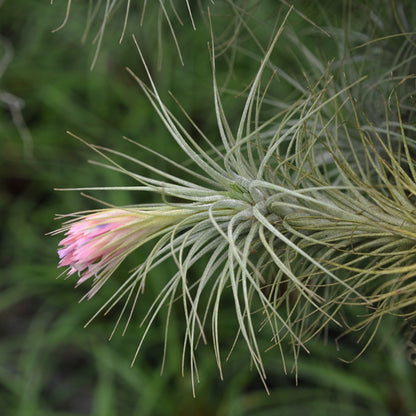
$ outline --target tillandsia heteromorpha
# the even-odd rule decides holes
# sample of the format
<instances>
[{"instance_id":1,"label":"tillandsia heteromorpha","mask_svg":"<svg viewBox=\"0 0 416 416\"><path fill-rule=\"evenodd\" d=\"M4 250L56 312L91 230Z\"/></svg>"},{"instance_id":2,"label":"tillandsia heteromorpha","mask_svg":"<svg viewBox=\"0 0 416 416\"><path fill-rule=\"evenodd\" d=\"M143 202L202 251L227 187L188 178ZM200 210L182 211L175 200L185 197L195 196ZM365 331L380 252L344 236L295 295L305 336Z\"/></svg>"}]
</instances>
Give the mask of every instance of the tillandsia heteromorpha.
<instances>
[{"instance_id":1,"label":"tillandsia heteromorpha","mask_svg":"<svg viewBox=\"0 0 416 416\"><path fill-rule=\"evenodd\" d=\"M288 38L311 67L305 86L273 64L271 56L288 23L290 8L262 58L259 68L247 91L239 120L235 123L227 118L217 83L214 35L210 46L213 75L213 105L221 146L214 145L190 119L193 129L208 146L206 151L179 122L161 100L137 41L136 46L148 75L149 86L128 69L151 102L172 137L194 164L192 168L169 160L185 177L175 176L128 155L95 145L88 145L106 159L108 167L136 179L140 184L129 189L160 194L165 202L159 204L109 208L90 213L81 213L63 227L66 236L60 243L60 266L68 267L68 274L80 273L79 283L93 278L92 288L87 296L92 297L129 254L153 239L154 245L145 261L136 268L99 312L125 299L121 315L134 308L150 272L167 259L175 260L177 272L169 278L146 316L146 324L136 355L150 326L166 304L169 311L175 302L182 302L185 321L184 357L189 356L193 383L198 376L195 350L199 341L212 342L221 376L224 357L221 350L220 311L225 292L231 291L237 325L236 337L245 340L253 363L265 384L266 377L259 337L270 339L270 347L279 347L284 361L283 344L292 349L296 358L309 341L331 324L349 331L376 327L384 315L398 312L410 317L415 315L416 229L415 202L416 188L414 127L401 116L405 108L410 121L414 110L405 105L408 92L402 97L402 86L409 77L409 66L415 57L414 45L405 33L400 35L405 45L394 58L393 75L382 70L370 76L363 65L357 71L357 61L380 59L379 53L351 55L330 65L323 64L292 32ZM270 84L282 77L300 93L297 100L273 101ZM367 95L374 101L373 83L379 87L377 114L369 114L360 98ZM144 176L123 167L123 159L151 170L159 179ZM189 278L189 270L202 259L205 266L196 281ZM345 309L362 316L351 325L345 322ZM270 70L276 75L264 84L265 73ZM385 38L376 43L382 47Z\"/></svg>"}]
</instances>

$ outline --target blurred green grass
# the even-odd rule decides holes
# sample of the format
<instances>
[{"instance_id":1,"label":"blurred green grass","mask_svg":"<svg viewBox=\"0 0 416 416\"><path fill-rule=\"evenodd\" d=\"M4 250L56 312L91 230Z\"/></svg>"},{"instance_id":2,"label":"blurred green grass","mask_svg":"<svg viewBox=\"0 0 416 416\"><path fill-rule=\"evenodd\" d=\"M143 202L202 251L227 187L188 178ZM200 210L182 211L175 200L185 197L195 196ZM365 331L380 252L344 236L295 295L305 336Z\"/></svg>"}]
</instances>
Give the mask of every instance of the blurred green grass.
<instances>
[{"instance_id":1,"label":"blurred green grass","mask_svg":"<svg viewBox=\"0 0 416 416\"><path fill-rule=\"evenodd\" d=\"M146 99L125 71L126 65L143 76L138 57L129 36L118 46L121 24L109 26L96 67L89 71L95 49L89 42L81 45L80 38L85 26L85 11L83 3L73 6L69 23L60 31L53 33L65 14L65 1L51 5L44 1L6 0L0 6L0 35L13 49L13 57L0 80L0 89L24 100L23 116L33 141L25 146L9 107L0 105L0 207L1 211L0 258L0 407L5 415L153 415L334 415L407 415L416 410L416 373L406 358L402 337L396 330L398 320L387 320L365 354L351 364L342 363L338 357L353 358L362 349L352 337L346 339L339 354L332 342L317 341L309 345L312 353L301 357L298 387L293 375L284 376L279 352L275 349L265 355L271 396L266 394L255 371L251 371L244 348L238 345L224 369L224 381L220 380L211 349L202 345L198 350L200 382L193 399L188 371L182 378L181 365L183 331L180 313L171 321L166 365L160 377L160 369L163 352L164 322L159 322L152 328L133 368L130 364L138 342L140 330L135 322L123 337L119 331L108 341L117 316L99 317L86 329L82 328L134 263L127 263L95 299L77 304L85 288L73 289L74 280L58 280L56 245L60 238L45 235L59 226L53 214L95 208L97 203L74 192L55 192L54 188L93 186L114 186L130 184L125 177L89 164L87 159L98 159L88 148L65 133L68 129L88 141L142 157L139 150L121 138L124 134L181 163L183 156L169 137ZM214 118L211 108L211 72L206 45L210 35L201 23L197 31L179 27L185 63L182 68L169 33L165 33L162 70L157 70L155 27L145 25L137 34L162 95L171 89L203 130L215 137ZM138 322L162 284L160 280L173 271L169 264L152 276L138 312ZM243 89L252 70L247 61L236 61L229 87L234 90ZM148 197L120 191L116 193L94 193L96 197L117 204L141 203ZM326 7L332 2L298 2L308 14ZM278 11L273 2L267 2L267 8L261 10L267 20ZM224 330L233 326L232 315L222 314ZM231 119L238 111L231 98L226 102ZM146 162L165 167L150 154L145 154ZM218 76L226 79L228 68L225 64ZM303 21L295 16L293 23L299 30ZM339 21L337 6L328 11Z\"/></svg>"}]
</instances>

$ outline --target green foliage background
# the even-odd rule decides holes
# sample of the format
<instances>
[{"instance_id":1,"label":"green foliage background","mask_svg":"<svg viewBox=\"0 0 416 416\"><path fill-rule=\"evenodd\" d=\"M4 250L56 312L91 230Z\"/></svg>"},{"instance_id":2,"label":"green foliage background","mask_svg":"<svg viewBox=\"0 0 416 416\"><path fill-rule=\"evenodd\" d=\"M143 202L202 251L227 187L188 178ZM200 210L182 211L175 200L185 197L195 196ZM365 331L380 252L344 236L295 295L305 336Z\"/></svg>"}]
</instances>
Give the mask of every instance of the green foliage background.
<instances>
[{"instance_id":1,"label":"green foliage background","mask_svg":"<svg viewBox=\"0 0 416 416\"><path fill-rule=\"evenodd\" d=\"M353 359L363 347L353 336L343 338L340 352L333 341L335 333L309 344L312 354L300 358L298 386L294 374L284 375L279 352L275 349L264 355L271 395L266 394L256 372L251 370L244 347L237 346L224 370L224 380L220 381L211 349L202 345L198 348L200 381L194 399L187 371L181 376L181 344L183 335L179 310L173 312L167 360L161 377L160 373L164 334L163 322L153 328L133 368L129 366L137 345L140 318L146 309L146 295L142 300L136 321L122 337L120 331L108 342L117 315L97 318L86 330L82 328L130 267L137 263L137 258L118 272L101 295L77 305L84 292L84 287L73 290L74 280L58 280L56 245L60 238L45 235L59 226L52 215L97 207L97 203L74 192L56 192L54 188L93 186L120 186L128 184L127 178L86 163L90 159L98 159L87 147L66 134L68 130L91 142L129 153L141 153L121 137L127 136L180 162L184 157L171 140L145 97L125 70L126 65L141 77L143 70L131 39L128 35L119 46L123 12L117 13L108 28L94 71L89 70L95 51L91 34L83 45L80 40L86 24L86 4L73 5L68 24L60 31L51 33L63 20L67 2L6 0L0 3L1 60L9 45L13 55L0 80L0 92L14 95L25 102L22 113L27 132L4 99L0 103L0 269L0 408L8 415L177 415L408 415L416 411L416 367L411 365L406 355L405 340L395 317L385 320L374 341L361 357L351 363L344 363L340 359ZM185 65L181 65L173 40L167 29L163 29L163 62L158 70L157 35L151 10L143 27L139 28L139 10L132 9L129 29L135 32L162 95L168 98L167 90L171 90L196 122L211 137L215 137L211 73L207 43L210 34L196 13L197 31L192 30L186 10L178 8L185 26L176 25ZM297 1L296 6L311 18L317 18L324 9L333 24L342 22L343 2ZM237 60L229 88L241 92L254 74L250 62ZM115 192L93 196L119 205L145 202L143 195ZM147 289L149 305L173 266L168 265L150 280ZM271 0L262 6L266 21L281 9ZM293 59L283 46L279 51L287 71ZM163 168L163 163L151 154L143 154L145 161ZM296 16L292 23L299 34L305 22ZM234 96L226 100L228 114L235 112ZM222 65L218 77L227 78L229 67Z\"/></svg>"}]
</instances>

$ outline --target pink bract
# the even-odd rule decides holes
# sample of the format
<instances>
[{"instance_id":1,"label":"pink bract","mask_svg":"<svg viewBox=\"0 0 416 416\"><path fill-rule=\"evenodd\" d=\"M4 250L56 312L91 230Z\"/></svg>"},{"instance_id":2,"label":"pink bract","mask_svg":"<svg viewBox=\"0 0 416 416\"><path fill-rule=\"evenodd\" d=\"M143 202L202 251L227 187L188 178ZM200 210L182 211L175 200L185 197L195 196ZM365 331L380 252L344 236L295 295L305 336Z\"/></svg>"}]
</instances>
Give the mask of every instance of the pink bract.
<instances>
[{"instance_id":1,"label":"pink bract","mask_svg":"<svg viewBox=\"0 0 416 416\"><path fill-rule=\"evenodd\" d=\"M70 225L65 237L59 244L60 248L58 252L60 258L59 267L68 266L68 276L78 272L80 277L78 284L99 273L110 272L116 268L129 252L137 246L144 234L148 234L143 223L149 217L143 214L120 209L108 209L86 216Z\"/></svg>"}]
</instances>

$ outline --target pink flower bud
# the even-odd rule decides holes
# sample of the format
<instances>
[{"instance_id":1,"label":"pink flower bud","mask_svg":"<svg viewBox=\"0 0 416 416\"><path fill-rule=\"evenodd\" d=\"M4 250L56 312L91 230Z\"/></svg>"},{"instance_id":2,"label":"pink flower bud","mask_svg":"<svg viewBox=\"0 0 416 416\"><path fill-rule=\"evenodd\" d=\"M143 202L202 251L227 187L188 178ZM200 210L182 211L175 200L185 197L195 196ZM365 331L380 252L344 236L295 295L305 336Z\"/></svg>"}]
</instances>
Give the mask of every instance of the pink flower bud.
<instances>
[{"instance_id":1,"label":"pink flower bud","mask_svg":"<svg viewBox=\"0 0 416 416\"><path fill-rule=\"evenodd\" d=\"M77 272L80 277L77 284L81 283L94 276L94 287L88 296L93 296L112 273L130 252L141 245L147 237L151 236L160 229L176 221L178 217L174 215L158 215L159 211L140 211L136 209L107 209L86 216L70 224L64 238L59 244L60 248L58 252L60 258L59 267L68 266L67 276L71 275Z\"/></svg>"}]
</instances>

